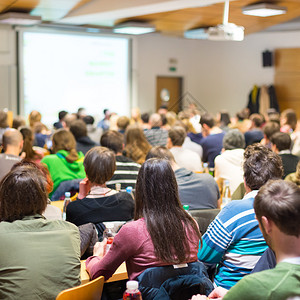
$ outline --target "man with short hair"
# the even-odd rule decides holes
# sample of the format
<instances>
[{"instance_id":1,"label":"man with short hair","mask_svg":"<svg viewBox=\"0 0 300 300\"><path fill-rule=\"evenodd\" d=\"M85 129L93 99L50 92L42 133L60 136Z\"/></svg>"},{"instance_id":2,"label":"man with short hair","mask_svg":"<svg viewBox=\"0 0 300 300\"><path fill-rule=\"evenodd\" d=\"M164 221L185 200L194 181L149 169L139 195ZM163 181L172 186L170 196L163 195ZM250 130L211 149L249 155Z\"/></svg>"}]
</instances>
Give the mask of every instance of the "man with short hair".
<instances>
[{"instance_id":1,"label":"man with short hair","mask_svg":"<svg viewBox=\"0 0 300 300\"><path fill-rule=\"evenodd\" d=\"M299 224L300 216L300 189L296 184L281 180L278 180L269 182L260 189L254 201L254 209L261 229L268 244L273 250L276 256L277 264L275 268L246 276L231 289L229 291L218 288L209 295L210 299L222 299L227 300L241 299L245 300L260 299L270 299L274 300L291 299L298 299L300 295L300 228ZM202 299L195 296L191 299Z\"/></svg>"},{"instance_id":2,"label":"man with short hair","mask_svg":"<svg viewBox=\"0 0 300 300\"><path fill-rule=\"evenodd\" d=\"M219 127L215 126L215 122L213 117L208 113L206 113L201 116L200 123L202 127L202 133L203 137L200 144L202 146L203 150L203 162L208 162L209 166L209 168L214 168L214 160L216 156L220 154L223 147L223 138L225 134L224 133Z\"/></svg>"},{"instance_id":3,"label":"man with short hair","mask_svg":"<svg viewBox=\"0 0 300 300\"><path fill-rule=\"evenodd\" d=\"M296 172L296 168L299 160L299 157L291 153L291 143L292 143L289 133L278 132L274 134L270 138L272 150L280 156L282 160L284 171L283 179L284 178L288 175L288 174Z\"/></svg>"},{"instance_id":4,"label":"man with short hair","mask_svg":"<svg viewBox=\"0 0 300 300\"><path fill-rule=\"evenodd\" d=\"M166 146L167 142L168 135L168 131L161 128L162 124L162 120L160 115L156 113L155 113L150 116L149 122L151 129L147 130L144 131L145 136L150 144L153 146Z\"/></svg>"},{"instance_id":5,"label":"man with short hair","mask_svg":"<svg viewBox=\"0 0 300 300\"><path fill-rule=\"evenodd\" d=\"M225 135L223 139L223 146L222 153L215 158L215 179L217 182L223 180L229 180L230 186L230 190L232 194L243 181L243 171L242 167L244 150L245 146L245 139L243 134L237 129L233 129L228 131Z\"/></svg>"},{"instance_id":6,"label":"man with short hair","mask_svg":"<svg viewBox=\"0 0 300 300\"><path fill-rule=\"evenodd\" d=\"M70 132L74 135L76 142L76 147L77 151L81 151L84 155L92 148L96 146L98 146L99 145L92 140L91 140L87 133L87 127L84 121L80 119L73 121L70 126Z\"/></svg>"},{"instance_id":7,"label":"man with short hair","mask_svg":"<svg viewBox=\"0 0 300 300\"><path fill-rule=\"evenodd\" d=\"M209 174L204 173L202 174L198 174L181 167L176 163L174 157L171 152L165 147L161 147L157 146L152 148L147 155L146 159L155 158L160 158L165 159L169 161L174 172L177 181L180 201L184 205L189 205L189 210L202 209L213 209L218 207L218 200L220 197L219 189L213 177Z\"/></svg>"},{"instance_id":8,"label":"man with short hair","mask_svg":"<svg viewBox=\"0 0 300 300\"><path fill-rule=\"evenodd\" d=\"M249 130L244 134L246 143L246 146L248 146L261 141L264 137L264 135L261 129L261 127L263 123L263 117L259 114L252 114L250 117L251 125L250 130Z\"/></svg>"},{"instance_id":9,"label":"man with short hair","mask_svg":"<svg viewBox=\"0 0 300 300\"><path fill-rule=\"evenodd\" d=\"M7 129L3 135L3 143L4 153L0 154L0 181L10 170L13 165L21 160L20 154L22 150L23 146L23 139L22 135L18 130L14 129Z\"/></svg>"},{"instance_id":10,"label":"man with short hair","mask_svg":"<svg viewBox=\"0 0 300 300\"><path fill-rule=\"evenodd\" d=\"M259 228L255 215L253 207L254 198L261 187L270 179L281 179L283 172L282 163L280 157L269 149L259 144L254 144L247 147L244 153L244 162L243 166L244 174L244 183L246 191L245 197L241 200L231 202L224 207L212 223L211 223L203 237L203 246L199 246L198 257L200 261L219 265L214 279L216 285L228 289L235 285L244 276L249 274L267 247L266 243Z\"/></svg>"},{"instance_id":11,"label":"man with short hair","mask_svg":"<svg viewBox=\"0 0 300 300\"><path fill-rule=\"evenodd\" d=\"M195 152L189 149L183 148L182 146L185 140L186 134L186 132L184 128L180 126L176 126L169 130L168 136L167 147L173 155L177 164L182 168L185 168L191 171L195 171L200 172L203 170L200 156Z\"/></svg>"},{"instance_id":12,"label":"man with short hair","mask_svg":"<svg viewBox=\"0 0 300 300\"><path fill-rule=\"evenodd\" d=\"M64 111L60 111L58 114L59 121L54 123L53 126L56 129L58 129L66 127L66 125L64 120L65 116L69 113L68 112L63 110Z\"/></svg>"},{"instance_id":13,"label":"man with short hair","mask_svg":"<svg viewBox=\"0 0 300 300\"><path fill-rule=\"evenodd\" d=\"M122 155L122 153L124 146L124 136L120 132L109 130L102 135L100 142L102 147L107 147L115 153L116 161L116 169L112 178L106 183L107 187L114 189L116 188L116 184L121 184L121 190L125 190L128 186L132 186L133 189L135 189L136 182L138 174L140 167L140 165L129 158Z\"/></svg>"},{"instance_id":14,"label":"man with short hair","mask_svg":"<svg viewBox=\"0 0 300 300\"><path fill-rule=\"evenodd\" d=\"M261 141L260 143L271 149L271 144L270 139L273 134L277 132L280 132L280 126L277 122L271 121L269 121L264 125L263 130L264 137Z\"/></svg>"}]
</instances>

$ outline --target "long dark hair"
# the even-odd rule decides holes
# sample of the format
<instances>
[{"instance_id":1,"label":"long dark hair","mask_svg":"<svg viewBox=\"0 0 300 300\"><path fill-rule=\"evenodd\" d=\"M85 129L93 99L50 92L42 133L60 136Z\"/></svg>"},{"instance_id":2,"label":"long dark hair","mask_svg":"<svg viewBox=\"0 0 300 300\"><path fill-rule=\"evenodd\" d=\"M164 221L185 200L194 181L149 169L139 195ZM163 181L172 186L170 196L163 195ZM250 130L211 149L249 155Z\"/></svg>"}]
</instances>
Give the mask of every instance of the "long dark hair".
<instances>
[{"instance_id":1,"label":"long dark hair","mask_svg":"<svg viewBox=\"0 0 300 300\"><path fill-rule=\"evenodd\" d=\"M20 131L23 137L24 142L23 145L23 152L27 153L26 154L26 158L29 159L33 160L36 159L41 159L42 157L42 155L38 154L33 148L33 144L34 140L33 133L31 129L27 127L23 127L18 131Z\"/></svg>"},{"instance_id":2,"label":"long dark hair","mask_svg":"<svg viewBox=\"0 0 300 300\"><path fill-rule=\"evenodd\" d=\"M183 210L182 206L179 200L177 182L173 171L168 161L163 159L153 158L146 161L142 166L139 172L136 187L136 195L135 220L144 217L148 231L151 237L154 246L156 257L163 262L172 264L186 262L190 256L190 249L187 234L188 231L194 231L201 241L201 235L197 226L193 218Z\"/></svg>"}]
</instances>

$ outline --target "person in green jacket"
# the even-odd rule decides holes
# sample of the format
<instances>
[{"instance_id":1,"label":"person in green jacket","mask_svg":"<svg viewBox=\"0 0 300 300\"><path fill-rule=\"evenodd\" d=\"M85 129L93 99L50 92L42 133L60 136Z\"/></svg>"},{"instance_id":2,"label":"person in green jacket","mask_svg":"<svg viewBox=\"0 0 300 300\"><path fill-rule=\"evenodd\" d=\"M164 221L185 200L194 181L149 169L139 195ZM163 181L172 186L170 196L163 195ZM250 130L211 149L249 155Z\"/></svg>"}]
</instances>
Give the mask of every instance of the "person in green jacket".
<instances>
[{"instance_id":1,"label":"person in green jacket","mask_svg":"<svg viewBox=\"0 0 300 300\"><path fill-rule=\"evenodd\" d=\"M52 141L52 149L54 154L49 155L44 157L41 161L48 169L50 173L53 184L53 191L49 195L50 198L60 184L61 182L76 179L82 179L86 177L84 168L83 163L84 156L82 152L76 152L76 141L72 133L64 129L59 129L53 134Z\"/></svg>"},{"instance_id":2,"label":"person in green jacket","mask_svg":"<svg viewBox=\"0 0 300 300\"><path fill-rule=\"evenodd\" d=\"M42 215L47 205L47 180L43 172L33 165L18 165L4 177L0 183L0 299L23 300L53 300L63 290L80 285L80 235L77 227L71 223L60 220L51 221L45 219Z\"/></svg>"},{"instance_id":3,"label":"person in green jacket","mask_svg":"<svg viewBox=\"0 0 300 300\"><path fill-rule=\"evenodd\" d=\"M275 253L277 264L275 268L251 274L246 276L242 279L233 287L229 291L221 287L216 288L207 298L212 299L237 300L268 299L273 300L294 299L299 298L300 294L300 228L299 224L300 216L300 189L296 184L281 180L269 180L259 191L254 202L254 208L260 227L265 239L269 246ZM206 300L206 296L192 296L192 300Z\"/></svg>"}]
</instances>

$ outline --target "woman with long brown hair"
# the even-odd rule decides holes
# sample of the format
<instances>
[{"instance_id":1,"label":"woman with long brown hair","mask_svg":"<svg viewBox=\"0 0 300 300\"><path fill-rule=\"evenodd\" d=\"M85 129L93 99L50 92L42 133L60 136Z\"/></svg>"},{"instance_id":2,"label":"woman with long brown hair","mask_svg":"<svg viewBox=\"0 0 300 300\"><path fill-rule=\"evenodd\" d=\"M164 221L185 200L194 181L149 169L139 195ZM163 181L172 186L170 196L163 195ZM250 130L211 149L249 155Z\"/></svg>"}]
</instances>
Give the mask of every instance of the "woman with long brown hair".
<instances>
[{"instance_id":1,"label":"woman with long brown hair","mask_svg":"<svg viewBox=\"0 0 300 300\"><path fill-rule=\"evenodd\" d=\"M103 258L103 250L106 242L97 243L94 249L94 256L89 258L86 263L88 271L92 279L104 275L106 280L111 276L121 263L125 260L126 262L128 275L130 280L135 279L147 269L153 267L170 265L193 262L197 261L197 253L201 236L197 225L191 216L183 210L179 200L177 184L174 173L168 161L161 159L154 158L146 161L142 166L139 173L136 186L136 196L135 221L129 223L123 226L116 236L110 249Z\"/></svg>"},{"instance_id":2,"label":"woman with long brown hair","mask_svg":"<svg viewBox=\"0 0 300 300\"><path fill-rule=\"evenodd\" d=\"M147 154L151 148L151 146L148 142L144 134L142 129L137 125L131 125L127 127L125 134L125 145L124 154L136 162L140 164L142 164L145 160Z\"/></svg>"}]
</instances>

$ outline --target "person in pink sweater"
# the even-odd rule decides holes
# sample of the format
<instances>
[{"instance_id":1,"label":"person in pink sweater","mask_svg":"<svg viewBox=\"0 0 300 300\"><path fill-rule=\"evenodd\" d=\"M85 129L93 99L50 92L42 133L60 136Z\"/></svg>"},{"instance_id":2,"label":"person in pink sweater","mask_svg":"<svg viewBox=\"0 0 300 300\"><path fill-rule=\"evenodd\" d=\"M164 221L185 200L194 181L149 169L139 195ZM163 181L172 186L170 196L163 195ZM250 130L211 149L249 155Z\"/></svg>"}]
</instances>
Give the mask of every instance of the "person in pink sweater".
<instances>
[{"instance_id":1,"label":"person in pink sweater","mask_svg":"<svg viewBox=\"0 0 300 300\"><path fill-rule=\"evenodd\" d=\"M104 251L106 244L106 240L95 245L94 250L94 256L88 258L86 262L86 268L92 280L100 276L104 276L106 281L125 260L129 279L132 280L137 278L146 268L161 266L193 262L197 261L197 254L199 242L201 235L197 225L193 218L183 210L179 200L177 184L174 173L168 161L161 159L154 158L146 161L142 166L139 172L136 187L136 197L135 220L124 225L114 239L113 243L108 252L104 256Z\"/></svg>"}]
</instances>

